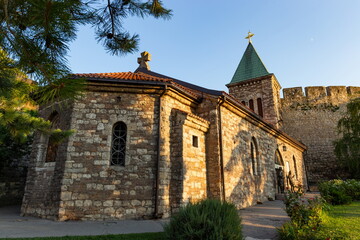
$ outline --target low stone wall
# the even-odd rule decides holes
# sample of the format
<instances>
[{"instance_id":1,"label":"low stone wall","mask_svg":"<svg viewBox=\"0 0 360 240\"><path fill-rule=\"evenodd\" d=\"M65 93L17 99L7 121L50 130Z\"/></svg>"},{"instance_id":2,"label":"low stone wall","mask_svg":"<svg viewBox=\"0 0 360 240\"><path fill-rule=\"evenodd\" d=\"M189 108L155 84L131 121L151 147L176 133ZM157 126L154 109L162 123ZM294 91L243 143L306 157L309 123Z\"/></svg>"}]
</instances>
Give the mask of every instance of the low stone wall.
<instances>
[{"instance_id":1,"label":"low stone wall","mask_svg":"<svg viewBox=\"0 0 360 240\"><path fill-rule=\"evenodd\" d=\"M13 159L8 162L2 162L3 166L0 169L0 206L21 204L23 198L25 185L26 181L27 169L29 158L28 154L20 159Z\"/></svg>"}]
</instances>

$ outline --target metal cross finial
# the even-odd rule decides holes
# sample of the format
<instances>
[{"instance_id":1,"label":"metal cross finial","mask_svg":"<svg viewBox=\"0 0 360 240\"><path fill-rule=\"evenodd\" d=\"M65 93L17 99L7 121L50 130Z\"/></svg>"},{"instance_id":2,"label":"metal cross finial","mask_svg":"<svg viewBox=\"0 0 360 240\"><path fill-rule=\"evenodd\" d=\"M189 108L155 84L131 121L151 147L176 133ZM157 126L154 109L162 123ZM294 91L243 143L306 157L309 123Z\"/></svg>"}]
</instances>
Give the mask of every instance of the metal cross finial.
<instances>
[{"instance_id":1,"label":"metal cross finial","mask_svg":"<svg viewBox=\"0 0 360 240\"><path fill-rule=\"evenodd\" d=\"M139 68L147 68L145 69L150 70L150 67L148 63L146 62L151 61L151 54L145 51L141 53L141 58L140 56L137 60L138 64L140 64Z\"/></svg>"},{"instance_id":2,"label":"metal cross finial","mask_svg":"<svg viewBox=\"0 0 360 240\"><path fill-rule=\"evenodd\" d=\"M247 37L244 38L249 40L249 43L252 43L251 38L255 35L249 31Z\"/></svg>"}]
</instances>

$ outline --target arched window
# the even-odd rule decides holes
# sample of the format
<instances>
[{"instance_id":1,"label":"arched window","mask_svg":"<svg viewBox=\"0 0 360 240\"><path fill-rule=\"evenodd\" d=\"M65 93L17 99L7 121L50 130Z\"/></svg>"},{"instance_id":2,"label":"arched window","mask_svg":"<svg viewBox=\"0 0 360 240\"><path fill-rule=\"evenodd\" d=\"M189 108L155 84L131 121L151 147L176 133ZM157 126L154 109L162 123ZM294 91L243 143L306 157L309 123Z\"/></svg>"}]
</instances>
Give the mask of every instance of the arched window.
<instances>
[{"instance_id":1,"label":"arched window","mask_svg":"<svg viewBox=\"0 0 360 240\"><path fill-rule=\"evenodd\" d=\"M253 175L258 175L260 172L259 156L258 151L258 147L256 141L257 140L253 137L252 136L252 140L250 145L251 155L252 171Z\"/></svg>"},{"instance_id":2,"label":"arched window","mask_svg":"<svg viewBox=\"0 0 360 240\"><path fill-rule=\"evenodd\" d=\"M249 101L249 107L253 112L254 110L254 102L251 98Z\"/></svg>"},{"instance_id":3,"label":"arched window","mask_svg":"<svg viewBox=\"0 0 360 240\"><path fill-rule=\"evenodd\" d=\"M46 153L45 162L55 162L58 150L58 145L59 145L50 135L48 142L47 150ZM60 116L57 111L54 111L50 116L48 120L51 122L51 129L53 129L54 130L59 128L60 122Z\"/></svg>"},{"instance_id":4,"label":"arched window","mask_svg":"<svg viewBox=\"0 0 360 240\"><path fill-rule=\"evenodd\" d=\"M275 153L275 165L278 165L275 167L283 167L284 165L282 157L279 150L277 149Z\"/></svg>"},{"instance_id":5,"label":"arched window","mask_svg":"<svg viewBox=\"0 0 360 240\"><path fill-rule=\"evenodd\" d=\"M246 102L245 101L241 101L241 103L245 106L246 106Z\"/></svg>"},{"instance_id":6,"label":"arched window","mask_svg":"<svg viewBox=\"0 0 360 240\"><path fill-rule=\"evenodd\" d=\"M293 160L295 175L296 179L298 179L298 173L296 161L295 156L293 156Z\"/></svg>"},{"instance_id":7,"label":"arched window","mask_svg":"<svg viewBox=\"0 0 360 240\"><path fill-rule=\"evenodd\" d=\"M111 165L125 166L126 143L127 133L127 127L125 123L123 122L118 122L114 124L112 138L111 159Z\"/></svg>"},{"instance_id":8,"label":"arched window","mask_svg":"<svg viewBox=\"0 0 360 240\"><path fill-rule=\"evenodd\" d=\"M257 98L258 115L262 117L263 117L263 113L262 100L261 98Z\"/></svg>"}]
</instances>

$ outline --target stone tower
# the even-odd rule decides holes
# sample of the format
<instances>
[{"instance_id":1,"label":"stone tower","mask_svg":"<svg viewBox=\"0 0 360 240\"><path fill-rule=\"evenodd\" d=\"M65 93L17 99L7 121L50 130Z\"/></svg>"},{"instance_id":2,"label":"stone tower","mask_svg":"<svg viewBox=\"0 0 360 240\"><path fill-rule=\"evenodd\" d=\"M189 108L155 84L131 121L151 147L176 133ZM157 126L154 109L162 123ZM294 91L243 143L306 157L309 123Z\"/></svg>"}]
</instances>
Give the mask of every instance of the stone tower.
<instances>
[{"instance_id":1,"label":"stone tower","mask_svg":"<svg viewBox=\"0 0 360 240\"><path fill-rule=\"evenodd\" d=\"M268 72L265 66L258 55L250 40L249 43L230 83L226 85L229 89L229 93L237 98L237 100L248 107L260 116L266 121L279 128L280 118L279 112L280 96L280 92L281 87L274 74Z\"/></svg>"}]
</instances>

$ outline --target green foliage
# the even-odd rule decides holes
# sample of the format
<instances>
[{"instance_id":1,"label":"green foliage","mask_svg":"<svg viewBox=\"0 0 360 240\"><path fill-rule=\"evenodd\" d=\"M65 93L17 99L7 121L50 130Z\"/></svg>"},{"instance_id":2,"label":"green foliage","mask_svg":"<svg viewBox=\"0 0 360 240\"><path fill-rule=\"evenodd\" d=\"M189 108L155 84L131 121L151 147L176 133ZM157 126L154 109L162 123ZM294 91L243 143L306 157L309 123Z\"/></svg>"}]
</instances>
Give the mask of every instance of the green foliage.
<instances>
[{"instance_id":1,"label":"green foliage","mask_svg":"<svg viewBox=\"0 0 360 240\"><path fill-rule=\"evenodd\" d=\"M242 240L241 224L241 220L234 205L226 202L222 202L218 200L207 199L197 203L189 204L172 217L170 223L165 226L165 233L166 239L173 240L190 239L194 240L198 239L200 240L204 239L211 240Z\"/></svg>"},{"instance_id":2,"label":"green foliage","mask_svg":"<svg viewBox=\"0 0 360 240\"><path fill-rule=\"evenodd\" d=\"M322 220L321 216L323 209L325 206L324 202L321 198L309 199L304 199L302 193L296 192L289 192L285 194L285 198L284 202L286 206L286 211L289 216L291 220L296 226L303 227L313 228L315 229L319 227Z\"/></svg>"},{"instance_id":3,"label":"green foliage","mask_svg":"<svg viewBox=\"0 0 360 240\"><path fill-rule=\"evenodd\" d=\"M11 240L159 240L163 239L163 235L165 235L161 232L157 232L159 233L147 233L125 234L109 235L87 236L75 236L53 237L46 237L26 238L11 238ZM9 239L10 240L10 238L6 238L4 239ZM4 238L0 238L1 240Z\"/></svg>"},{"instance_id":4,"label":"green foliage","mask_svg":"<svg viewBox=\"0 0 360 240\"><path fill-rule=\"evenodd\" d=\"M0 2L0 120L0 126L5 127L14 138L21 141L26 141L27 137L35 130L45 130L49 128L49 122L28 113L30 106L49 104L56 102L67 103L63 100L77 98L84 89L84 80L68 78L70 72L66 58L70 43L76 38L78 26L87 24L95 28L98 40L103 43L106 49L113 54L119 55L133 52L137 50L139 38L136 34L132 36L124 29L123 20L128 17L133 16L141 17L150 16L167 19L171 17L171 10L164 8L162 2L158 0L143 1L139 0L118 0L98 1L76 0L30 0L26 1L18 0L11 1L5 0ZM27 74L38 83L35 84L28 80Z\"/></svg>"},{"instance_id":5,"label":"green foliage","mask_svg":"<svg viewBox=\"0 0 360 240\"><path fill-rule=\"evenodd\" d=\"M335 205L348 204L352 202L354 200L360 200L360 181L354 180L348 180L344 181L339 179L335 179L335 180L326 181L319 184L319 190L322 197L329 203Z\"/></svg>"},{"instance_id":6,"label":"green foliage","mask_svg":"<svg viewBox=\"0 0 360 240\"><path fill-rule=\"evenodd\" d=\"M36 90L36 85L32 84L31 81L26 81L24 74L15 67L15 63L9 58L5 52L0 50L0 69L2 88L0 88L0 127L4 128L7 134L0 135L0 143L2 143L5 137L8 138L10 133L13 139L19 142L25 142L28 136L32 134L34 130L44 130L49 128L50 124L49 122L37 117L33 110L35 102L30 98L29 93Z\"/></svg>"},{"instance_id":7,"label":"green foliage","mask_svg":"<svg viewBox=\"0 0 360 240\"><path fill-rule=\"evenodd\" d=\"M279 240L349 240L348 234L341 229L339 229L332 227L322 227L318 229L316 229L302 228L296 225L292 222L286 222L279 230L278 228L279 236Z\"/></svg>"},{"instance_id":8,"label":"green foliage","mask_svg":"<svg viewBox=\"0 0 360 240\"><path fill-rule=\"evenodd\" d=\"M62 142L67 138L72 135L75 131L75 130L66 130L55 129L50 132L49 142L50 141L56 144L60 144Z\"/></svg>"},{"instance_id":9,"label":"green foliage","mask_svg":"<svg viewBox=\"0 0 360 240\"><path fill-rule=\"evenodd\" d=\"M35 130L39 130L55 136L58 142L67 137L73 132L71 131L64 131L56 130L53 134L50 128L50 122L38 117L35 108L36 102L32 100L29 93L38 92L43 97L49 94L41 94L46 87L39 87L31 81L27 80L25 75L16 67L14 61L9 58L5 52L0 50L0 86L1 84L0 93L0 153L1 157L0 159L3 163L8 160L18 158L27 154L28 150L27 146L29 143L30 138ZM67 98L71 95L53 94L59 97ZM24 144L24 150L22 144Z\"/></svg>"},{"instance_id":10,"label":"green foliage","mask_svg":"<svg viewBox=\"0 0 360 240\"><path fill-rule=\"evenodd\" d=\"M141 17L150 16L167 19L171 17L171 10L164 8L163 3L159 0L118 0L98 1L76 0L29 0L25 1L19 0L10 1L6 0L0 2L0 14L1 18L0 27L0 45L3 50L11 55L9 56L16 60L16 66L27 74L31 74L33 78L39 81L40 85L47 85L53 83L56 79L60 79L68 75L70 70L67 64L66 58L70 42L76 38L77 34L78 26L87 24L94 28L96 33L96 38L104 45L106 50L115 55L131 53L137 50L139 39L137 34L131 35L124 28L124 19L132 16Z\"/></svg>"},{"instance_id":11,"label":"green foliage","mask_svg":"<svg viewBox=\"0 0 360 240\"><path fill-rule=\"evenodd\" d=\"M356 98L347 104L347 111L345 115L339 120L338 125L338 131L342 138L334 142L335 148L335 153L340 164L348 170L352 177L356 179L360 179L360 116L360 98Z\"/></svg>"},{"instance_id":12,"label":"green foliage","mask_svg":"<svg viewBox=\"0 0 360 240\"><path fill-rule=\"evenodd\" d=\"M324 221L324 210L328 208L324 200L320 198L310 199L305 199L302 191L300 190L293 192L287 192L285 195L285 199L286 211L292 221L286 223L278 230L279 234L281 240L310 240L323 239L317 237L321 229L321 225Z\"/></svg>"},{"instance_id":13,"label":"green foliage","mask_svg":"<svg viewBox=\"0 0 360 240\"><path fill-rule=\"evenodd\" d=\"M4 175L2 172L3 167L8 166L10 165L10 161L14 159L20 159L25 156L29 154L31 149L31 144L32 138L30 137L26 138L26 141L18 142L20 141L15 141L9 131L5 127L1 126L0 127L0 178Z\"/></svg>"}]
</instances>

